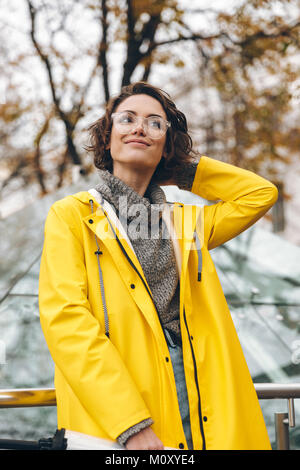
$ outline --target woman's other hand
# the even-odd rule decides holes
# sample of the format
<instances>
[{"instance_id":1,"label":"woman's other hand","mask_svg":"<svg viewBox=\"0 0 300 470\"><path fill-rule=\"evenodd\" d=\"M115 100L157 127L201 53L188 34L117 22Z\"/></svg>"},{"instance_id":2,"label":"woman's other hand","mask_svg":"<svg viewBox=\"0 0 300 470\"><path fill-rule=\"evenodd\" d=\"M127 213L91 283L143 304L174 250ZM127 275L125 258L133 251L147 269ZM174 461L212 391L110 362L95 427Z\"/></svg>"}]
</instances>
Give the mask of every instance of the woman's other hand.
<instances>
[{"instance_id":1,"label":"woman's other hand","mask_svg":"<svg viewBox=\"0 0 300 470\"><path fill-rule=\"evenodd\" d=\"M136 434L130 437L125 444L125 448L128 450L164 450L164 446L160 439L156 435L150 427L147 427Z\"/></svg>"}]
</instances>

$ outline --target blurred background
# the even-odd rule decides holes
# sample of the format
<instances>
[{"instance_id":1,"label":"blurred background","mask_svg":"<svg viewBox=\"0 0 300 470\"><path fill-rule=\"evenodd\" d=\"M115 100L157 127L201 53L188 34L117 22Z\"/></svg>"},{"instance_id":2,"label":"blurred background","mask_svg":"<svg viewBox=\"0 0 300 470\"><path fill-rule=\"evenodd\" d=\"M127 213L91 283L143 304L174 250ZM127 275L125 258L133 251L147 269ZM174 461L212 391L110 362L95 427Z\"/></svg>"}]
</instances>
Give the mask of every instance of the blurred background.
<instances>
[{"instance_id":1,"label":"blurred background","mask_svg":"<svg viewBox=\"0 0 300 470\"><path fill-rule=\"evenodd\" d=\"M91 155L83 149L88 142L87 127L103 113L106 101L120 91L121 86L137 80L145 80L166 90L186 116L195 148L202 154L254 171L276 184L280 196L272 210L250 230L212 252L254 382L300 383L300 187L299 183L300 111L300 0L202 1L172 0L0 0L0 223L1 237L0 258L0 388L32 388L53 386L53 365L40 328L37 296L39 263L43 240L43 224L51 204L65 195L92 187L97 179ZM55 409L0 410L0 434L17 438L32 438L55 432ZM271 441L274 442L274 411L286 410L286 404L275 400L261 402ZM192 203L203 203L199 199L175 187L164 188L169 199ZM300 405L296 402L296 428L291 429L291 447L300 450Z\"/></svg>"}]
</instances>

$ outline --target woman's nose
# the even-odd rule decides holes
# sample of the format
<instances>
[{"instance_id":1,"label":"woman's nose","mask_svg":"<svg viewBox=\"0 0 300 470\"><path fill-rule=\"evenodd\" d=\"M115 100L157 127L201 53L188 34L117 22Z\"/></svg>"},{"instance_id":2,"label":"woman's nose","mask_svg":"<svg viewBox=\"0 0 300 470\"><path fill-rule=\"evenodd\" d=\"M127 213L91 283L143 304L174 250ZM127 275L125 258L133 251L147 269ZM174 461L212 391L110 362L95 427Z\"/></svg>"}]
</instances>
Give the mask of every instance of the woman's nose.
<instances>
[{"instance_id":1,"label":"woman's nose","mask_svg":"<svg viewBox=\"0 0 300 470\"><path fill-rule=\"evenodd\" d=\"M135 127L134 128L131 133L136 134L134 133L141 135L146 135L146 133L144 127L144 123L143 119L138 119L138 120Z\"/></svg>"}]
</instances>

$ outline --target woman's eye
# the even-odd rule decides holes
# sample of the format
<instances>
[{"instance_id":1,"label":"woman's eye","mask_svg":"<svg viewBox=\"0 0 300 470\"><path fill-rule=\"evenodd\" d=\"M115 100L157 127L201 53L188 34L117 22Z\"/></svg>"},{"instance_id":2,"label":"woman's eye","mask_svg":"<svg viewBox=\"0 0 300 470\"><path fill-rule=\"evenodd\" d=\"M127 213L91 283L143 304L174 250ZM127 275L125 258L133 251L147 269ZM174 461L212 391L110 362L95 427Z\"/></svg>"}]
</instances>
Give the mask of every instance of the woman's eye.
<instances>
[{"instance_id":1,"label":"woman's eye","mask_svg":"<svg viewBox=\"0 0 300 470\"><path fill-rule=\"evenodd\" d=\"M129 123L133 122L133 117L128 114L123 114L125 115L121 115L119 119L119 122L124 123Z\"/></svg>"},{"instance_id":2,"label":"woman's eye","mask_svg":"<svg viewBox=\"0 0 300 470\"><path fill-rule=\"evenodd\" d=\"M150 126L154 128L160 129L161 128L161 124L160 120L157 120L153 119L151 120L150 121Z\"/></svg>"}]
</instances>

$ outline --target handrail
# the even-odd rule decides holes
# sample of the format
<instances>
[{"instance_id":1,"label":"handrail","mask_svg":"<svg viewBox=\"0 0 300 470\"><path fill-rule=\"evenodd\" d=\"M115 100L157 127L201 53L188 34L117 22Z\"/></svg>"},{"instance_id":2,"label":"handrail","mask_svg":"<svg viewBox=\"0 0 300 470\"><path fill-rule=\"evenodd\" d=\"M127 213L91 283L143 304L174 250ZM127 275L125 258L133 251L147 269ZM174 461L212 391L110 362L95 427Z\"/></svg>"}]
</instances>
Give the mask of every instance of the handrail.
<instances>
[{"instance_id":1,"label":"handrail","mask_svg":"<svg viewBox=\"0 0 300 470\"><path fill-rule=\"evenodd\" d=\"M0 389L0 408L10 408L29 407L52 406L56 406L56 394L54 388L36 388L32 389Z\"/></svg>"},{"instance_id":2,"label":"handrail","mask_svg":"<svg viewBox=\"0 0 300 470\"><path fill-rule=\"evenodd\" d=\"M277 399L275 398L284 399L300 398L300 383L279 384L275 383L256 383L254 385L259 399Z\"/></svg>"},{"instance_id":3,"label":"handrail","mask_svg":"<svg viewBox=\"0 0 300 470\"><path fill-rule=\"evenodd\" d=\"M37 388L29 389L0 389L0 408L32 407L41 406L56 406L56 394L54 388ZM295 399L300 398L300 383L292 384L260 383L254 384L259 400L260 399Z\"/></svg>"},{"instance_id":4,"label":"handrail","mask_svg":"<svg viewBox=\"0 0 300 470\"><path fill-rule=\"evenodd\" d=\"M289 427L295 427L294 399L300 399L300 383L293 384L257 383L254 386L259 399L286 399L288 402L288 413L275 413L276 441L278 450L289 450ZM0 389L0 408L38 407L43 406L56 406L56 393L54 388L36 388L32 389Z\"/></svg>"}]
</instances>

